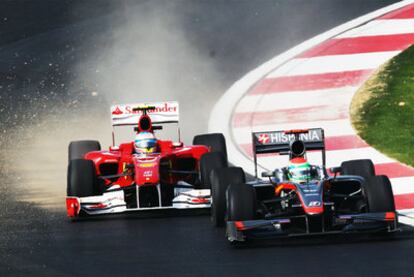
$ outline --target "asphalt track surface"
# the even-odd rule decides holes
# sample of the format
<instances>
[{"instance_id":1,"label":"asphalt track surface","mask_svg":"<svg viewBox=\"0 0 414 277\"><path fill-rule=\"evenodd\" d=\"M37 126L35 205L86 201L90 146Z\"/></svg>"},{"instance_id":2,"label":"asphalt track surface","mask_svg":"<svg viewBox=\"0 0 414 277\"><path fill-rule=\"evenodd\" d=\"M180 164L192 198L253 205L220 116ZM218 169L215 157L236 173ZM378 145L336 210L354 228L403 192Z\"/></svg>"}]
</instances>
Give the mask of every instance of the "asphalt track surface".
<instances>
[{"instance_id":1,"label":"asphalt track surface","mask_svg":"<svg viewBox=\"0 0 414 277\"><path fill-rule=\"evenodd\" d=\"M37 275L115 275L160 276L259 275L310 276L334 274L343 276L382 275L411 276L414 233L404 226L404 232L392 238L367 236L319 238L256 242L240 248L231 248L224 239L224 230L210 227L208 215L172 215L152 214L144 216L130 215L113 216L72 222L66 218L64 209L66 145L71 139L94 135L104 141L109 134L95 130L110 123L106 108L115 101L131 101L143 95L122 95L126 90L147 89L155 101L170 95L164 91L169 87L173 96L182 103L182 125L187 142L195 134L205 131L208 113L222 92L245 73L273 56L306 39L353 18L395 1L304 1L247 1L222 3L218 1L158 1L124 2L115 6L111 1L33 1L7 1L0 3L0 87L1 130L0 197L0 275L21 275L29 273ZM121 70L126 67L135 70L131 76ZM151 45L155 42L168 46L160 48ZM133 30L139 39L127 37ZM116 86L118 80L127 86ZM198 104L195 114L193 104ZM144 77L152 82L145 83Z\"/></svg>"}]
</instances>

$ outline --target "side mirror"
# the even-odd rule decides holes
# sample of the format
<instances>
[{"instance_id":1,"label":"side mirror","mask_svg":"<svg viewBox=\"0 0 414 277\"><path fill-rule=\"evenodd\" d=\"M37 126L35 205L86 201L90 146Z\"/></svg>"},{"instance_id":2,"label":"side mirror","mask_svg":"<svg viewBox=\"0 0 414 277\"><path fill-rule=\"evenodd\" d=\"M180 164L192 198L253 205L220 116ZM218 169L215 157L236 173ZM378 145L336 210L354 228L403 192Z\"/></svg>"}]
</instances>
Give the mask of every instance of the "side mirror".
<instances>
[{"instance_id":1,"label":"side mirror","mask_svg":"<svg viewBox=\"0 0 414 277\"><path fill-rule=\"evenodd\" d=\"M329 169L334 175L334 177L335 179L338 174L339 173L341 172L342 168L340 167L332 167Z\"/></svg>"},{"instance_id":2,"label":"side mirror","mask_svg":"<svg viewBox=\"0 0 414 277\"><path fill-rule=\"evenodd\" d=\"M110 146L109 149L111 151L119 151L120 150L119 146Z\"/></svg>"},{"instance_id":3,"label":"side mirror","mask_svg":"<svg viewBox=\"0 0 414 277\"><path fill-rule=\"evenodd\" d=\"M342 168L340 167L332 167L329 169L332 173L336 174L340 173Z\"/></svg>"},{"instance_id":4,"label":"side mirror","mask_svg":"<svg viewBox=\"0 0 414 277\"><path fill-rule=\"evenodd\" d=\"M263 177L270 177L268 178L272 177L275 177L275 172L273 171L269 171L265 172L262 172L261 175Z\"/></svg>"},{"instance_id":5,"label":"side mirror","mask_svg":"<svg viewBox=\"0 0 414 277\"><path fill-rule=\"evenodd\" d=\"M183 147L183 142L173 142L172 145L174 148Z\"/></svg>"}]
</instances>

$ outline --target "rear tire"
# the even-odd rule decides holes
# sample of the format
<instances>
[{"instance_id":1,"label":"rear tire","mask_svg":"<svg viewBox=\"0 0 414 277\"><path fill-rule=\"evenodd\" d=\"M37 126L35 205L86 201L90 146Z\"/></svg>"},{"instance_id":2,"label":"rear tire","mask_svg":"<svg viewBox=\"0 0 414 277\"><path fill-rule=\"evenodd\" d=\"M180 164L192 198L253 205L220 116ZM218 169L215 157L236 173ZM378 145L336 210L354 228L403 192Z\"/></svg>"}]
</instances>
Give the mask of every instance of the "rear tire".
<instances>
[{"instance_id":1,"label":"rear tire","mask_svg":"<svg viewBox=\"0 0 414 277\"><path fill-rule=\"evenodd\" d=\"M193 138L193 145L202 145L206 146L210 148L210 152L217 152L222 153L222 154L225 159L226 163L227 163L228 158L227 157L227 151L225 138L223 134L219 133L213 133L211 134L206 134L198 135Z\"/></svg>"},{"instance_id":2,"label":"rear tire","mask_svg":"<svg viewBox=\"0 0 414 277\"><path fill-rule=\"evenodd\" d=\"M244 221L251 220L255 219L256 209L256 196L255 189L251 186L247 184L243 183L244 184L232 184L228 187L227 194L227 213L228 221Z\"/></svg>"},{"instance_id":3,"label":"rear tire","mask_svg":"<svg viewBox=\"0 0 414 277\"><path fill-rule=\"evenodd\" d=\"M211 189L211 185L210 176L212 170L218 168L226 168L227 166L227 162L223 156L222 153L218 152L210 152L212 153L207 153L202 156L200 160L200 182L199 188L206 189Z\"/></svg>"},{"instance_id":4,"label":"rear tire","mask_svg":"<svg viewBox=\"0 0 414 277\"><path fill-rule=\"evenodd\" d=\"M388 177L383 175L375 176L367 177L364 182L362 187L364 192L368 207L368 212L388 212L395 211L395 207L394 198L390 181Z\"/></svg>"},{"instance_id":5,"label":"rear tire","mask_svg":"<svg viewBox=\"0 0 414 277\"><path fill-rule=\"evenodd\" d=\"M82 159L85 154L92 151L99 151L101 150L101 146L99 142L98 141L90 140L84 140L80 141L74 141L70 142L68 149L68 160L70 161L76 159Z\"/></svg>"},{"instance_id":6,"label":"rear tire","mask_svg":"<svg viewBox=\"0 0 414 277\"><path fill-rule=\"evenodd\" d=\"M95 195L96 193L97 181L95 168L94 163L90 160L76 159L70 161L68 166L67 187L67 196L83 197Z\"/></svg>"},{"instance_id":7,"label":"rear tire","mask_svg":"<svg viewBox=\"0 0 414 277\"><path fill-rule=\"evenodd\" d=\"M246 183L244 172L242 168L238 167L230 167L228 168L219 168L212 170L210 175L211 185L211 194L212 198L211 213L211 221L215 227L223 226L225 222L226 204L226 192L229 185L233 184L238 185Z\"/></svg>"},{"instance_id":8,"label":"rear tire","mask_svg":"<svg viewBox=\"0 0 414 277\"><path fill-rule=\"evenodd\" d=\"M351 160L343 162L342 161L341 168L341 175L355 175L360 176L364 178L375 176L375 168L373 162L369 159L361 159L359 160Z\"/></svg>"}]
</instances>

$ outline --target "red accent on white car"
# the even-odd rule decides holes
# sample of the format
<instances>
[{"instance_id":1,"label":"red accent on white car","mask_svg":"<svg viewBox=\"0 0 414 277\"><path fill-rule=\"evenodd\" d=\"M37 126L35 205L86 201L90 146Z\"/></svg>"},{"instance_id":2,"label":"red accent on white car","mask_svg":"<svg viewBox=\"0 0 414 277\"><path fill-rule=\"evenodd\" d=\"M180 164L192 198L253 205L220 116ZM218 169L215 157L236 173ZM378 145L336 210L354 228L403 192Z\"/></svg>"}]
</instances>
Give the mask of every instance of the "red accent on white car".
<instances>
[{"instance_id":1,"label":"red accent on white car","mask_svg":"<svg viewBox=\"0 0 414 277\"><path fill-rule=\"evenodd\" d=\"M78 198L76 197L67 197L66 199L66 203L67 213L68 217L75 217L79 214L80 210L80 202Z\"/></svg>"},{"instance_id":2,"label":"red accent on white car","mask_svg":"<svg viewBox=\"0 0 414 277\"><path fill-rule=\"evenodd\" d=\"M119 115L123 114L122 110L118 107L120 106L116 106L116 108L112 111L112 115Z\"/></svg>"},{"instance_id":3,"label":"red accent on white car","mask_svg":"<svg viewBox=\"0 0 414 277\"><path fill-rule=\"evenodd\" d=\"M156 107L152 110L148 110L147 113L151 119L152 123L179 123L179 106L178 102L172 101L168 101L166 102L137 103L129 104L119 104L111 107L112 121L112 126L132 125L136 125L138 121L142 114L142 111L138 110L134 110L135 107L151 106Z\"/></svg>"},{"instance_id":4,"label":"red accent on white car","mask_svg":"<svg viewBox=\"0 0 414 277\"><path fill-rule=\"evenodd\" d=\"M258 141L262 144L265 144L269 142L270 138L269 135L265 134L260 134L259 139L258 137Z\"/></svg>"},{"instance_id":5,"label":"red accent on white car","mask_svg":"<svg viewBox=\"0 0 414 277\"><path fill-rule=\"evenodd\" d=\"M202 204L206 204L210 203L210 200L208 198L204 198L201 197L192 199L191 200L192 203Z\"/></svg>"}]
</instances>

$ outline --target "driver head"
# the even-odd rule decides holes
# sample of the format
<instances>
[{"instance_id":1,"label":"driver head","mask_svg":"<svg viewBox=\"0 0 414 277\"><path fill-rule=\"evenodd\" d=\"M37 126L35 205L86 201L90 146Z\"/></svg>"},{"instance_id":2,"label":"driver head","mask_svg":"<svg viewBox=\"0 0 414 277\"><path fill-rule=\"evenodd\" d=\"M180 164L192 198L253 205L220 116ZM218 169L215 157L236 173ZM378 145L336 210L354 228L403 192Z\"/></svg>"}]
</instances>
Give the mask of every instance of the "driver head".
<instances>
[{"instance_id":1,"label":"driver head","mask_svg":"<svg viewBox=\"0 0 414 277\"><path fill-rule=\"evenodd\" d=\"M288 177L289 181L296 183L304 183L308 182L311 178L311 166L305 158L301 157L295 157L289 161L288 170Z\"/></svg>"},{"instance_id":2,"label":"driver head","mask_svg":"<svg viewBox=\"0 0 414 277\"><path fill-rule=\"evenodd\" d=\"M157 141L153 133L149 132L141 132L136 135L136 137L134 141L134 148L136 153L141 154L150 154L156 152L157 148Z\"/></svg>"}]
</instances>

